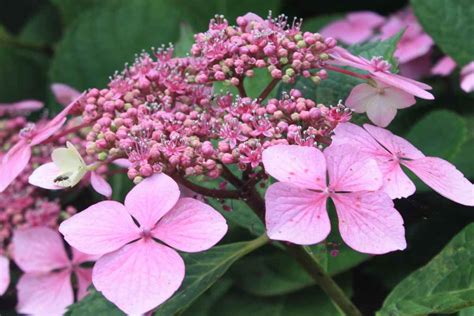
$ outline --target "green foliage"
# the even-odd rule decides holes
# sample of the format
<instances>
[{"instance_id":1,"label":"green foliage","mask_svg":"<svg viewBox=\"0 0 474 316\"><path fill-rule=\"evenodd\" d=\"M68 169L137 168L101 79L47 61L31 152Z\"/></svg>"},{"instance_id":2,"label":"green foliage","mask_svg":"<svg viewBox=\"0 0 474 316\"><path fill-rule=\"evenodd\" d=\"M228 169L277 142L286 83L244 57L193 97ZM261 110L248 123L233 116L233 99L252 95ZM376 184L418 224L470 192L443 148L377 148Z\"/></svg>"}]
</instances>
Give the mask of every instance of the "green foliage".
<instances>
[{"instance_id":1,"label":"green foliage","mask_svg":"<svg viewBox=\"0 0 474 316\"><path fill-rule=\"evenodd\" d=\"M174 55L180 57L186 57L189 52L194 42L194 32L190 26L186 23L181 23L180 28L180 36L178 40L174 46Z\"/></svg>"},{"instance_id":2,"label":"green foliage","mask_svg":"<svg viewBox=\"0 0 474 316\"><path fill-rule=\"evenodd\" d=\"M473 60L474 52L474 42L471 35L474 34L474 25L473 21L474 11L474 6L472 0L411 0L410 3L416 15L426 32L433 38L435 42L445 53L453 58L459 65L464 65Z\"/></svg>"},{"instance_id":3,"label":"green foliage","mask_svg":"<svg viewBox=\"0 0 474 316\"><path fill-rule=\"evenodd\" d=\"M121 311L112 303L105 299L105 297L99 292L92 288L87 296L79 302L68 307L68 312L64 315L69 316L77 316L96 315L119 316L126 315Z\"/></svg>"},{"instance_id":4,"label":"green foliage","mask_svg":"<svg viewBox=\"0 0 474 316\"><path fill-rule=\"evenodd\" d=\"M186 276L180 289L167 301L157 309L154 315L166 316L175 314L183 311L195 300L217 281L229 268L234 262L255 249L263 245L267 240L261 237L250 242L241 242L214 247L205 252L193 254L188 254L184 255L186 267Z\"/></svg>"},{"instance_id":5,"label":"green foliage","mask_svg":"<svg viewBox=\"0 0 474 316\"><path fill-rule=\"evenodd\" d=\"M180 21L186 20L177 7L167 0L119 0L105 3L104 7L96 6L82 14L67 30L62 40L57 47L56 55L51 67L50 78L55 82L63 82L71 85L79 89L84 89L92 87L104 87L112 74L116 71L122 71L126 62L132 62L135 55L144 49L147 50L152 47L173 42L177 39Z\"/></svg>"},{"instance_id":6,"label":"green foliage","mask_svg":"<svg viewBox=\"0 0 474 316\"><path fill-rule=\"evenodd\" d=\"M464 229L434 258L425 266L410 275L394 288L385 301L382 308L378 313L379 316L390 315L424 315L434 313L452 313L464 308L474 305L474 275L472 271L472 263L474 259L474 224L470 224Z\"/></svg>"}]
</instances>

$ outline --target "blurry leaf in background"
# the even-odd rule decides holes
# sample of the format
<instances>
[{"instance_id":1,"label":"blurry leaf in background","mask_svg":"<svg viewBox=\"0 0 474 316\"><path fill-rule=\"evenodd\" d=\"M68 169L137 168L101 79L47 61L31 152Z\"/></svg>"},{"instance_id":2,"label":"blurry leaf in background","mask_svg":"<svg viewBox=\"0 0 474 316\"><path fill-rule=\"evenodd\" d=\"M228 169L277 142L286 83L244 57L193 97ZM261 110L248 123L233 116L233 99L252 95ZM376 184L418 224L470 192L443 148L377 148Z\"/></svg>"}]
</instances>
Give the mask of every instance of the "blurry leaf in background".
<instances>
[{"instance_id":1,"label":"blurry leaf in background","mask_svg":"<svg viewBox=\"0 0 474 316\"><path fill-rule=\"evenodd\" d=\"M467 123L467 136L465 142L461 146L458 152L455 156L452 161L456 166L459 170L463 172L468 179L474 180L474 115L469 115L463 117ZM466 105L472 107L474 102Z\"/></svg>"},{"instance_id":2,"label":"blurry leaf in background","mask_svg":"<svg viewBox=\"0 0 474 316\"><path fill-rule=\"evenodd\" d=\"M94 7L79 17L67 30L57 49L55 58L52 64L50 75L52 82L60 82L68 84L79 90L94 87L105 87L111 75L123 69L126 62L133 62L134 56L144 50L148 51L152 46L157 47L170 42L175 42L179 35L179 23L188 19L171 0L118 0L105 3Z\"/></svg>"},{"instance_id":3,"label":"blurry leaf in background","mask_svg":"<svg viewBox=\"0 0 474 316\"><path fill-rule=\"evenodd\" d=\"M36 14L32 16L22 28L18 36L18 40L27 43L39 45L50 44L55 42L61 37L61 23L59 14L55 7L49 4L46 4L39 9Z\"/></svg>"},{"instance_id":4,"label":"blurry leaf in background","mask_svg":"<svg viewBox=\"0 0 474 316\"><path fill-rule=\"evenodd\" d=\"M464 308L474 305L474 272L472 274L474 257L474 224L470 224L457 235L453 239L441 252L424 267L416 271L398 284L385 301L382 308L377 314L381 316L388 315L422 315L434 313L452 313Z\"/></svg>"},{"instance_id":5,"label":"blurry leaf in background","mask_svg":"<svg viewBox=\"0 0 474 316\"><path fill-rule=\"evenodd\" d=\"M194 32L190 26L190 25L183 21L180 25L180 33L178 41L175 43L174 48L174 56L181 57L186 57L189 53L190 50L194 42Z\"/></svg>"},{"instance_id":6,"label":"blurry leaf in background","mask_svg":"<svg viewBox=\"0 0 474 316\"><path fill-rule=\"evenodd\" d=\"M258 98L265 88L270 84L273 79L267 68L253 69L254 73L253 77L246 77L244 81L244 87L246 92L248 96L254 99ZM217 93L224 93L228 91L235 95L239 94L237 89L234 85L226 84L222 81L214 82L214 91ZM267 99L274 97L277 93L278 87L275 87L272 91L267 97Z\"/></svg>"},{"instance_id":7,"label":"blurry leaf in background","mask_svg":"<svg viewBox=\"0 0 474 316\"><path fill-rule=\"evenodd\" d=\"M0 102L12 102L24 99L43 99L46 91L46 61L42 55L20 49L0 46Z\"/></svg>"},{"instance_id":8,"label":"blurry leaf in background","mask_svg":"<svg viewBox=\"0 0 474 316\"><path fill-rule=\"evenodd\" d=\"M83 14L87 10L105 1L97 0L50 0L59 10L61 14L61 21L63 25L67 26L74 22L76 18Z\"/></svg>"},{"instance_id":9,"label":"blurry leaf in background","mask_svg":"<svg viewBox=\"0 0 474 316\"><path fill-rule=\"evenodd\" d=\"M209 289L202 295L187 309L183 312L181 316L212 316L210 313L211 309L215 304L219 304L219 300L231 289L232 285L232 280L226 277L219 280Z\"/></svg>"},{"instance_id":10,"label":"blurry leaf in background","mask_svg":"<svg viewBox=\"0 0 474 316\"><path fill-rule=\"evenodd\" d=\"M454 59L461 67L474 59L474 43L473 39L474 29L474 6L472 0L411 0L410 2L414 12L425 30L433 39L442 51Z\"/></svg>"},{"instance_id":11,"label":"blurry leaf in background","mask_svg":"<svg viewBox=\"0 0 474 316\"><path fill-rule=\"evenodd\" d=\"M314 32L318 32L324 27L330 23L336 20L344 18L344 14L332 14L330 15L325 15L309 18L303 20L302 29L304 31Z\"/></svg>"},{"instance_id":12,"label":"blurry leaf in background","mask_svg":"<svg viewBox=\"0 0 474 316\"><path fill-rule=\"evenodd\" d=\"M246 0L195 0L191 1L187 0L174 0L173 2L187 17L186 21L190 22L194 29L200 32L206 31L209 24L209 20L217 14L222 15L228 20L230 25L234 25L237 17L245 14L248 12L252 12L266 18L270 9L275 17L280 13L281 0L268 0L264 1Z\"/></svg>"}]
</instances>

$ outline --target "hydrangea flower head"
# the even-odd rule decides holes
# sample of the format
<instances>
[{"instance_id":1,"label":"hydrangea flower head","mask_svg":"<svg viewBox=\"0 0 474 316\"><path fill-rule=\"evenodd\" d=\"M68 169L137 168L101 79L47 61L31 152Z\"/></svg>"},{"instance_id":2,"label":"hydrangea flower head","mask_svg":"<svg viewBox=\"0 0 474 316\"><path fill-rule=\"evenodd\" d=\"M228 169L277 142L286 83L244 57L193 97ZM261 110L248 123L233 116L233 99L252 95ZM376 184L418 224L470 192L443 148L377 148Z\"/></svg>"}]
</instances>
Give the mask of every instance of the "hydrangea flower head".
<instances>
[{"instance_id":1,"label":"hydrangea flower head","mask_svg":"<svg viewBox=\"0 0 474 316\"><path fill-rule=\"evenodd\" d=\"M197 252L211 248L223 237L227 230L225 219L216 211L202 202L189 198L179 198L180 192L176 183L165 174L158 174L144 180L132 189L126 197L124 205L114 201L104 201L93 205L62 223L59 229L69 244L85 253L102 255L93 268L92 280L96 289L125 312L129 314L142 314L158 306L170 297L179 287L183 281L185 268L183 260L173 248L187 252ZM139 225L135 224L134 219Z\"/></svg>"}]
</instances>

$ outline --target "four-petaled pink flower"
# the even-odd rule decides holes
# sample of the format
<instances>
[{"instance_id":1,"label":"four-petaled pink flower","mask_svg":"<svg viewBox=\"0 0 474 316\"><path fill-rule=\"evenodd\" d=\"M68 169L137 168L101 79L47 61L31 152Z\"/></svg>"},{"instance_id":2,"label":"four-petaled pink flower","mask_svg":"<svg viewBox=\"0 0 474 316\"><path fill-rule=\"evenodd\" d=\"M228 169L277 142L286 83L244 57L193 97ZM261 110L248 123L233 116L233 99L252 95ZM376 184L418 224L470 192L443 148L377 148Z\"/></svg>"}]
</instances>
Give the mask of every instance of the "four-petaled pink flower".
<instances>
[{"instance_id":1,"label":"four-petaled pink flower","mask_svg":"<svg viewBox=\"0 0 474 316\"><path fill-rule=\"evenodd\" d=\"M31 148L36 145L40 144L58 131L63 126L66 121L66 117L80 97L63 109L56 117L42 125L33 126L22 133L22 139L9 150L2 158L0 162L0 192L3 192L10 184L24 169L28 164L31 157Z\"/></svg>"},{"instance_id":2,"label":"four-petaled pink flower","mask_svg":"<svg viewBox=\"0 0 474 316\"><path fill-rule=\"evenodd\" d=\"M346 15L345 19L338 20L331 23L324 27L320 32L324 37L333 37L347 44L351 45L364 42L373 36L375 29L383 23L385 19L376 13L368 11L361 11L359 12L353 12Z\"/></svg>"},{"instance_id":3,"label":"four-petaled pink flower","mask_svg":"<svg viewBox=\"0 0 474 316\"><path fill-rule=\"evenodd\" d=\"M18 299L17 312L22 314L45 315L62 315L68 306L74 303L74 295L71 279L73 271L77 281L77 300L82 299L87 293L87 289L91 282L91 268L79 267L82 263L95 260L95 257L83 253L72 248L72 260L69 259L64 247L63 241L59 233L51 228L43 227L35 227L15 231L12 242L14 260L24 273L17 283Z\"/></svg>"},{"instance_id":4,"label":"four-petaled pink flower","mask_svg":"<svg viewBox=\"0 0 474 316\"><path fill-rule=\"evenodd\" d=\"M157 174L144 180L132 189L126 197L124 205L114 201L104 201L93 205L62 223L59 229L69 244L86 253L103 255L94 265L92 278L95 288L127 314L141 314L151 310L165 301L177 290L183 281L185 270L184 262L177 252L170 247L187 252L196 252L209 249L223 237L227 230L225 219L210 206L191 198L179 198L180 192L177 184L165 174ZM134 219L140 226L135 224Z\"/></svg>"},{"instance_id":5,"label":"four-petaled pink flower","mask_svg":"<svg viewBox=\"0 0 474 316\"><path fill-rule=\"evenodd\" d=\"M338 124L334 132L333 145L351 144L360 152L359 157L366 156L376 160L384 176L384 184L383 188L393 199L407 197L413 194L416 189L413 183L402 170L400 165L407 167L434 190L445 197L463 205L474 206L474 185L467 180L454 166L445 160L435 157L427 157L406 140L393 134L387 130L367 124L363 128L351 123Z\"/></svg>"},{"instance_id":6,"label":"four-petaled pink flower","mask_svg":"<svg viewBox=\"0 0 474 316\"><path fill-rule=\"evenodd\" d=\"M265 198L266 208L266 222L267 234L271 239L288 241L304 245L315 244L325 239L330 231L330 221L325 207L329 197L334 202L339 221L339 230L344 241L355 250L366 253L381 254L396 250L403 250L406 246L404 232L403 219L394 207L393 202L387 194L379 189L383 185L382 175L375 161L371 159L362 159L353 146L330 146L323 152L313 147L304 147L292 145L275 145L263 151L263 162L266 172L281 182L275 183L268 188ZM325 178L328 173L329 181Z\"/></svg>"}]
</instances>

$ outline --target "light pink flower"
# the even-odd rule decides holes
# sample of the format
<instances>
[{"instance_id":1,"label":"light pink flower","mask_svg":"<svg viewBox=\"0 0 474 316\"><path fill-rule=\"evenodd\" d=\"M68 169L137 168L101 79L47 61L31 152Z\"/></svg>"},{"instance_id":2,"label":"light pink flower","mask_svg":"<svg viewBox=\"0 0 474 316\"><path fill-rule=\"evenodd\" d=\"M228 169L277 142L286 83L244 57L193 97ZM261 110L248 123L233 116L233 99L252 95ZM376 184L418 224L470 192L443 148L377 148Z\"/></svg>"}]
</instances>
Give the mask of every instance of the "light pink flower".
<instances>
[{"instance_id":1,"label":"light pink flower","mask_svg":"<svg viewBox=\"0 0 474 316\"><path fill-rule=\"evenodd\" d=\"M462 68L461 73L461 89L468 93L474 91L474 62L471 62Z\"/></svg>"},{"instance_id":2,"label":"light pink flower","mask_svg":"<svg viewBox=\"0 0 474 316\"><path fill-rule=\"evenodd\" d=\"M372 122L377 125L385 128L395 117L398 109L406 108L416 103L414 96L402 90L374 80L374 83L362 83L353 88L350 94L346 100L345 105L352 109L354 112L361 113L367 112L367 115Z\"/></svg>"},{"instance_id":3,"label":"light pink flower","mask_svg":"<svg viewBox=\"0 0 474 316\"><path fill-rule=\"evenodd\" d=\"M330 146L323 153L316 148L291 145L275 145L263 151L263 163L267 172L279 181L268 188L265 198L266 208L266 225L268 237L275 240L283 240L305 245L318 243L326 238L330 231L330 222L326 208L328 197L333 200L339 220L339 230L344 241L351 247L357 251L374 254L381 254L396 250L405 249L406 245L404 234L403 219L393 206L393 202L385 192L378 190L383 184L382 175L375 161L371 159L362 159L353 146ZM329 180L325 179L327 172Z\"/></svg>"},{"instance_id":4,"label":"light pink flower","mask_svg":"<svg viewBox=\"0 0 474 316\"><path fill-rule=\"evenodd\" d=\"M78 284L77 300L82 299L87 293L87 289L91 282L91 269L80 267L82 263L96 259L72 248L73 260L69 259L65 250L61 236L57 231L46 227L36 227L24 229L16 230L13 237L13 255L15 263L25 272L17 282L18 299L17 312L23 314L46 315L62 315L68 306L74 302L73 288L71 282L72 273L74 273Z\"/></svg>"},{"instance_id":5,"label":"light pink flower","mask_svg":"<svg viewBox=\"0 0 474 316\"><path fill-rule=\"evenodd\" d=\"M8 288L8 287L10 283L10 278L9 261L7 257L2 255L0 255L0 296L4 294Z\"/></svg>"},{"instance_id":6,"label":"light pink flower","mask_svg":"<svg viewBox=\"0 0 474 316\"><path fill-rule=\"evenodd\" d=\"M81 92L80 92L73 88L65 84L59 83L54 83L51 85L51 89L58 103L59 103L64 106L68 105L75 100L81 95Z\"/></svg>"},{"instance_id":7,"label":"light pink flower","mask_svg":"<svg viewBox=\"0 0 474 316\"><path fill-rule=\"evenodd\" d=\"M23 100L18 102L5 104L1 103L0 104L0 117L7 114L11 116L24 115L25 115L43 108L44 104L40 101L34 100Z\"/></svg>"},{"instance_id":8,"label":"light pink flower","mask_svg":"<svg viewBox=\"0 0 474 316\"><path fill-rule=\"evenodd\" d=\"M435 75L446 76L450 75L453 72L457 65L455 61L450 57L449 56L445 56L439 60L431 70L431 74Z\"/></svg>"},{"instance_id":9,"label":"light pink flower","mask_svg":"<svg viewBox=\"0 0 474 316\"><path fill-rule=\"evenodd\" d=\"M435 98L432 94L426 91L432 88L428 85L390 72L390 64L379 57L374 57L370 61L361 56L355 56L345 49L340 47L335 47L330 54L335 64L352 67L369 72L371 78L385 84L404 91L417 97L430 100Z\"/></svg>"},{"instance_id":10,"label":"light pink flower","mask_svg":"<svg viewBox=\"0 0 474 316\"><path fill-rule=\"evenodd\" d=\"M225 219L216 211L202 202L189 198L179 198L180 192L176 183L165 174L157 174L144 180L132 189L125 198L125 205L114 201L106 201L98 203L81 212L62 223L59 229L64 236L67 242L83 252L93 254L104 254L93 267L93 283L97 290L102 292L104 296L128 314L140 314L151 310L165 301L178 289L182 282L185 270L184 263L178 253L170 247L187 252L196 252L208 249L214 245L223 237L227 230ZM162 243L155 242L154 238L159 239ZM135 224L134 219L139 223L140 227Z\"/></svg>"},{"instance_id":11,"label":"light pink flower","mask_svg":"<svg viewBox=\"0 0 474 316\"><path fill-rule=\"evenodd\" d=\"M363 42L371 38L374 34L375 29L383 23L385 19L376 13L368 11L361 11L347 14L345 19L335 21L329 24L319 31L325 37L333 37L347 44L351 45Z\"/></svg>"},{"instance_id":12,"label":"light pink flower","mask_svg":"<svg viewBox=\"0 0 474 316\"><path fill-rule=\"evenodd\" d=\"M413 194L416 189L414 184L401 169L401 165L405 166L418 176L425 183L441 195L458 203L465 205L474 206L474 186L451 164L447 161L436 157L427 157L406 140L393 134L387 130L367 124L363 128L351 123L338 124L333 141L334 145L351 144L362 153L376 160L384 176L384 189L393 199L407 197Z\"/></svg>"},{"instance_id":13,"label":"light pink flower","mask_svg":"<svg viewBox=\"0 0 474 316\"><path fill-rule=\"evenodd\" d=\"M36 126L32 126L21 133L22 139L16 144L1 158L0 165L0 192L3 192L10 184L24 169L28 164L31 157L31 148L41 143L57 132L63 125L66 121L66 117L79 99L79 97L51 120L44 124Z\"/></svg>"}]
</instances>

